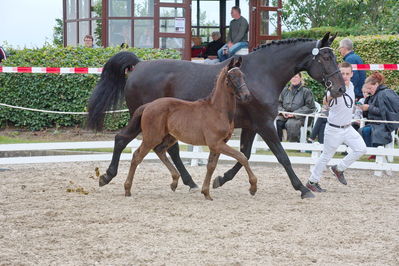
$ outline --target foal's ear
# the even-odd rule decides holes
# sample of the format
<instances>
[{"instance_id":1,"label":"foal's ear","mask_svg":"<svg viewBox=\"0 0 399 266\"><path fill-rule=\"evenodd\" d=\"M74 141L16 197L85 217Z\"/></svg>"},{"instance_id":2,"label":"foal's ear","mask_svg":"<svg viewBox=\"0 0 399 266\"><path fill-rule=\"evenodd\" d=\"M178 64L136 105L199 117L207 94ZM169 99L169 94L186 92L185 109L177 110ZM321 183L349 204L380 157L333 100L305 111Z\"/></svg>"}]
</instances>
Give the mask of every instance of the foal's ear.
<instances>
[{"instance_id":1,"label":"foal's ear","mask_svg":"<svg viewBox=\"0 0 399 266\"><path fill-rule=\"evenodd\" d=\"M240 67L242 63L242 58L240 55L237 60L235 62L234 66L240 68Z\"/></svg>"},{"instance_id":2,"label":"foal's ear","mask_svg":"<svg viewBox=\"0 0 399 266\"><path fill-rule=\"evenodd\" d=\"M327 32L324 36L322 40L321 39L321 44L320 48L324 47L328 47L329 46L329 42L330 32Z\"/></svg>"},{"instance_id":3,"label":"foal's ear","mask_svg":"<svg viewBox=\"0 0 399 266\"><path fill-rule=\"evenodd\" d=\"M235 60L236 59L232 58L229 63L228 66L228 70L229 70L235 67Z\"/></svg>"}]
</instances>

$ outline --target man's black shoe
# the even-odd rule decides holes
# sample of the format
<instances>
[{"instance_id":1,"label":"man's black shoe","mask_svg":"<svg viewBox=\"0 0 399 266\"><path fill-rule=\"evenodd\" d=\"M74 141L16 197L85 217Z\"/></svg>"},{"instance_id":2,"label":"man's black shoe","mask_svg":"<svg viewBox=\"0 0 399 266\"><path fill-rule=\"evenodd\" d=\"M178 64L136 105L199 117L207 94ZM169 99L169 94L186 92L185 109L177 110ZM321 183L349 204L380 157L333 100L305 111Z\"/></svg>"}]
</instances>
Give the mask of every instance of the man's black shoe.
<instances>
[{"instance_id":1,"label":"man's black shoe","mask_svg":"<svg viewBox=\"0 0 399 266\"><path fill-rule=\"evenodd\" d=\"M313 183L315 182L308 181L306 185L307 188L314 192L324 192L328 191L326 189L322 189L318 183Z\"/></svg>"},{"instance_id":2,"label":"man's black shoe","mask_svg":"<svg viewBox=\"0 0 399 266\"><path fill-rule=\"evenodd\" d=\"M347 182L344 176L344 172L342 171L338 171L337 165L333 165L335 166L330 167L331 172L337 177L338 181L344 185L347 185Z\"/></svg>"}]
</instances>

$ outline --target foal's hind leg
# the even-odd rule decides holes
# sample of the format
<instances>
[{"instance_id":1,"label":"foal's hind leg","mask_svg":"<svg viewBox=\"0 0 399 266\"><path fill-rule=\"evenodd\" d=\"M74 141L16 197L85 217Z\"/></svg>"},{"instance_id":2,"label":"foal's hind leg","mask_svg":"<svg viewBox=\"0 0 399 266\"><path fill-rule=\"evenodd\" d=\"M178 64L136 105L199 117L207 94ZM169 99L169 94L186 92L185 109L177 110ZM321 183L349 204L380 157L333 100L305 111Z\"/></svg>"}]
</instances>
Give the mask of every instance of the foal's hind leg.
<instances>
[{"instance_id":1,"label":"foal's hind leg","mask_svg":"<svg viewBox=\"0 0 399 266\"><path fill-rule=\"evenodd\" d=\"M209 190L211 178L214 171L216 167L220 154L215 152L211 150L209 156L208 160L206 177L205 177L201 193L204 194L205 198L209 200L213 200L210 195Z\"/></svg>"},{"instance_id":2,"label":"foal's hind leg","mask_svg":"<svg viewBox=\"0 0 399 266\"><path fill-rule=\"evenodd\" d=\"M154 148L155 153L157 154L159 158L169 170L172 176L173 181L172 182L170 186L173 192L174 191L175 191L177 187L180 174L178 171L169 160L166 155L166 150L170 147L176 143L176 139L170 135L168 135L164 138L163 142Z\"/></svg>"},{"instance_id":3,"label":"foal's hind leg","mask_svg":"<svg viewBox=\"0 0 399 266\"><path fill-rule=\"evenodd\" d=\"M217 150L221 153L234 158L243 166L244 166L246 170L249 177L250 188L249 190L251 195L255 195L255 194L257 190L257 179L250 167L249 164L248 160L244 154L232 148L225 143L224 142L220 142L217 146Z\"/></svg>"},{"instance_id":4,"label":"foal's hind leg","mask_svg":"<svg viewBox=\"0 0 399 266\"><path fill-rule=\"evenodd\" d=\"M125 196L131 196L131 189L135 172L138 165L143 161L144 157L148 154L152 147L147 144L143 142L142 143L138 149L134 152L129 171L127 178L124 184L125 192Z\"/></svg>"}]
</instances>

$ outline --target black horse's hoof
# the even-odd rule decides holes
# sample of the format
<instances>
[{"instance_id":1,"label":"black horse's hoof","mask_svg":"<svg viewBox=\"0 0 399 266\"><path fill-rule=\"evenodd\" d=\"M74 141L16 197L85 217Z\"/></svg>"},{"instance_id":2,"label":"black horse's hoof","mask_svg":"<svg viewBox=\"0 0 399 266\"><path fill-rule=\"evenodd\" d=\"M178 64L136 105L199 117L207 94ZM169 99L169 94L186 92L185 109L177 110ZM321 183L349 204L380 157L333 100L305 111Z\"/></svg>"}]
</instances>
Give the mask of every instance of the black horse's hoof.
<instances>
[{"instance_id":1,"label":"black horse's hoof","mask_svg":"<svg viewBox=\"0 0 399 266\"><path fill-rule=\"evenodd\" d=\"M102 174L99 178L99 185L100 187L104 186L110 182L111 181L106 178L108 177L105 173L103 176Z\"/></svg>"},{"instance_id":2,"label":"black horse's hoof","mask_svg":"<svg viewBox=\"0 0 399 266\"><path fill-rule=\"evenodd\" d=\"M311 198L315 198L315 196L309 189L309 191L302 193L301 196L302 199Z\"/></svg>"},{"instance_id":3,"label":"black horse's hoof","mask_svg":"<svg viewBox=\"0 0 399 266\"><path fill-rule=\"evenodd\" d=\"M222 179L223 181L223 177L219 176L215 178L213 182L213 189L215 189L222 186L223 184Z\"/></svg>"}]
</instances>

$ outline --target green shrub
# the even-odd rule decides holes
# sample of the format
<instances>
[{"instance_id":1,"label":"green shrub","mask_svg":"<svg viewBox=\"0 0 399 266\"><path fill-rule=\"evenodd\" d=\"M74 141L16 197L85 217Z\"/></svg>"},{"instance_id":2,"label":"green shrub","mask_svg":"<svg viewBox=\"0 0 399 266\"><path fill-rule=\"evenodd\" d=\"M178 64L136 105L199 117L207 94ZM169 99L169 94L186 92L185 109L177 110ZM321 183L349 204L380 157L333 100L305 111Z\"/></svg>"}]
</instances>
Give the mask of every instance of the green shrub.
<instances>
[{"instance_id":1,"label":"green shrub","mask_svg":"<svg viewBox=\"0 0 399 266\"><path fill-rule=\"evenodd\" d=\"M86 110L87 101L100 76L93 74L45 74L11 73L0 73L0 102L13 105L49 110L81 112ZM8 57L2 66L35 66L58 67L102 67L109 58L121 50L117 48L97 48L97 49L78 47L57 48L48 46L38 49L8 50L12 56ZM0 125L10 125L37 130L49 127L60 126L73 126L78 125L83 126L86 116L78 115L68 115L50 114L18 110L0 107ZM141 59L145 60L166 58L179 59L180 55L176 50L145 49L131 48L127 50L134 52ZM129 115L125 114L109 115L106 120L106 129L117 129L125 125Z\"/></svg>"},{"instance_id":2,"label":"green shrub","mask_svg":"<svg viewBox=\"0 0 399 266\"><path fill-rule=\"evenodd\" d=\"M383 35L379 36L349 36L349 38L353 40L355 52L362 58L365 64L399 64L399 36L391 35ZM386 84L397 92L399 92L399 71L380 71L386 78ZM312 79L306 78L306 83L308 87L312 89L316 99L320 102L324 94L324 87ZM338 51L339 41L343 39L343 37L337 37L332 46L339 62L342 62L343 60ZM373 71L367 71L367 77L371 72ZM324 35L321 35L316 38L319 39Z\"/></svg>"},{"instance_id":3,"label":"green shrub","mask_svg":"<svg viewBox=\"0 0 399 266\"><path fill-rule=\"evenodd\" d=\"M359 30L354 28L350 28L346 29L337 27L316 27L308 30L300 30L288 32L284 32L282 33L282 37L283 39L290 38L307 38L318 39L326 33L329 32L334 33L338 33L338 36L350 36L348 35L354 36L363 35L362 31Z\"/></svg>"}]
</instances>

